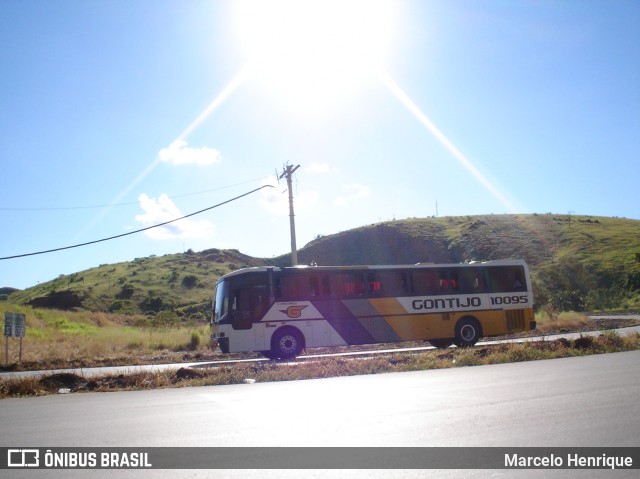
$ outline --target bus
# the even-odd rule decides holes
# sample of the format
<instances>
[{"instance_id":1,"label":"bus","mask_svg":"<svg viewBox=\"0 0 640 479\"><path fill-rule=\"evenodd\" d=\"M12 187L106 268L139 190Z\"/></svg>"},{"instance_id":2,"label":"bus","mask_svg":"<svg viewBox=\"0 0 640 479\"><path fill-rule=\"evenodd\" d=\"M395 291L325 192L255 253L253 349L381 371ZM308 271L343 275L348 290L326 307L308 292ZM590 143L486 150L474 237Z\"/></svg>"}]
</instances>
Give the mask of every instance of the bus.
<instances>
[{"instance_id":1,"label":"bus","mask_svg":"<svg viewBox=\"0 0 640 479\"><path fill-rule=\"evenodd\" d=\"M246 352L259 352L270 358L288 359L298 356L306 348L326 347L424 340L439 348L445 348L454 344L458 347L472 347L480 338L527 331L535 329L532 289L527 264L522 260L496 260L465 264L420 264L414 265L258 267L241 269L220 277L216 284L211 323L212 348L219 347L223 353Z\"/></svg>"}]
</instances>

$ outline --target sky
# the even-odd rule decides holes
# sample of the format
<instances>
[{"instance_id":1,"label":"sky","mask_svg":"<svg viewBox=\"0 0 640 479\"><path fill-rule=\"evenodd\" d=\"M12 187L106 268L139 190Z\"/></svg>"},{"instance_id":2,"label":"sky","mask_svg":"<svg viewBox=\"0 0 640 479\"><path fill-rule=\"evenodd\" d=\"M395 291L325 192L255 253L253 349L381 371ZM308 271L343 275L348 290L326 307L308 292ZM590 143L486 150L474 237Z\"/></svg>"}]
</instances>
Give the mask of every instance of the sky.
<instances>
[{"instance_id":1,"label":"sky","mask_svg":"<svg viewBox=\"0 0 640 479\"><path fill-rule=\"evenodd\" d=\"M209 248L235 249L252 256L269 258L290 252L287 181L277 179L286 165L299 166L292 179L298 249L317 237L393 219L513 213L549 213L640 218L640 2L633 0L570 1L544 0L265 1L143 0L1 0L0 5L0 161L2 180L0 191L0 258L22 255L128 234L119 238L67 250L0 260L0 286L23 288L103 264ZM206 209L203 213L157 228L135 231Z\"/></svg>"}]
</instances>

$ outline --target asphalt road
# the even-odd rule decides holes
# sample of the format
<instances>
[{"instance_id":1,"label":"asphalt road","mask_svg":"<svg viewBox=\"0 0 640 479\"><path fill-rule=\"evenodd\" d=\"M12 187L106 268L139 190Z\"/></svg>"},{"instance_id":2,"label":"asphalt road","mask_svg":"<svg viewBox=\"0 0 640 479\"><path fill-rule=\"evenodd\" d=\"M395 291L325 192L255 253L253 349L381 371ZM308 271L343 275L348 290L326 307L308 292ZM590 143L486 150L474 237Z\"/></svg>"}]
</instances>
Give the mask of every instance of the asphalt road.
<instances>
[{"instance_id":1,"label":"asphalt road","mask_svg":"<svg viewBox=\"0 0 640 479\"><path fill-rule=\"evenodd\" d=\"M640 446L640 351L604 355L451 369L299 381L109 393L91 393L4 400L0 403L0 446L68 447L79 446L151 447L156 446L502 446ZM181 471L179 477L427 477L423 471ZM636 477L631 471L430 471L428 477ZM175 471L66 471L65 475L101 477L176 477ZM30 471L29 477L56 477L55 471ZM10 471L16 478L23 471Z\"/></svg>"}]
</instances>

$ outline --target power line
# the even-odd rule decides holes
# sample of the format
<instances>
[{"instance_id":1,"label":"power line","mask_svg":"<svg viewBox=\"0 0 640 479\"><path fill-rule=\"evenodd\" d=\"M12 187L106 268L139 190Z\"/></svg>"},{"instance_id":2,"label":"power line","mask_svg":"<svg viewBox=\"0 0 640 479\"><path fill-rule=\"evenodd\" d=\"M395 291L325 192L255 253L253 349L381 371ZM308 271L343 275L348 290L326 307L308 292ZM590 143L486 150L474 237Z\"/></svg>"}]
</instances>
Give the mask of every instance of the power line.
<instances>
[{"instance_id":1,"label":"power line","mask_svg":"<svg viewBox=\"0 0 640 479\"><path fill-rule=\"evenodd\" d=\"M148 230L166 225L177 221L191 217L229 203L251 194L265 188L273 188L273 185L265 185L248 192L212 206L181 217L151 226L125 233L105 238L74 245L18 255L4 257L0 257L0 260L12 259L37 255L71 249L111 240L138 233Z\"/></svg>"},{"instance_id":2,"label":"power line","mask_svg":"<svg viewBox=\"0 0 640 479\"><path fill-rule=\"evenodd\" d=\"M0 207L0 211L45 211L68 210L91 209L104 208L109 207L120 206L139 205L138 201L133 202L129 202L110 204L97 205L77 206L53 207L23 208L12 208ZM256 179L234 184L201 191L176 195L169 195L170 198L180 198L202 194L252 183L257 181L261 178L256 178Z\"/></svg>"}]
</instances>

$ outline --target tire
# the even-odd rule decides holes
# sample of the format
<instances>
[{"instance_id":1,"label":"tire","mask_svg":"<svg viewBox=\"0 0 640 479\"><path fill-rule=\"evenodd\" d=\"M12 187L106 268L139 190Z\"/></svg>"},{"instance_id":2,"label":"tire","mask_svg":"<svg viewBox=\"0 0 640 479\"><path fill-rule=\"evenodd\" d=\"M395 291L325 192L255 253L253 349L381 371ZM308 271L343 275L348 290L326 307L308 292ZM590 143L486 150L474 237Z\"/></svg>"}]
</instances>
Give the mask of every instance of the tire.
<instances>
[{"instance_id":1,"label":"tire","mask_svg":"<svg viewBox=\"0 0 640 479\"><path fill-rule=\"evenodd\" d=\"M476 318L466 317L461 319L460 319L456 325L454 343L457 347L465 348L474 346L482 335L481 327Z\"/></svg>"},{"instance_id":2,"label":"tire","mask_svg":"<svg viewBox=\"0 0 640 479\"><path fill-rule=\"evenodd\" d=\"M298 330L294 328L284 328L275 332L271 341L271 355L273 358L288 359L298 356L304 348L304 339L302 333Z\"/></svg>"},{"instance_id":3,"label":"tire","mask_svg":"<svg viewBox=\"0 0 640 479\"><path fill-rule=\"evenodd\" d=\"M454 339L452 338L447 338L443 339L433 339L428 341L435 347L439 349L445 349L449 347L454 343Z\"/></svg>"}]
</instances>

